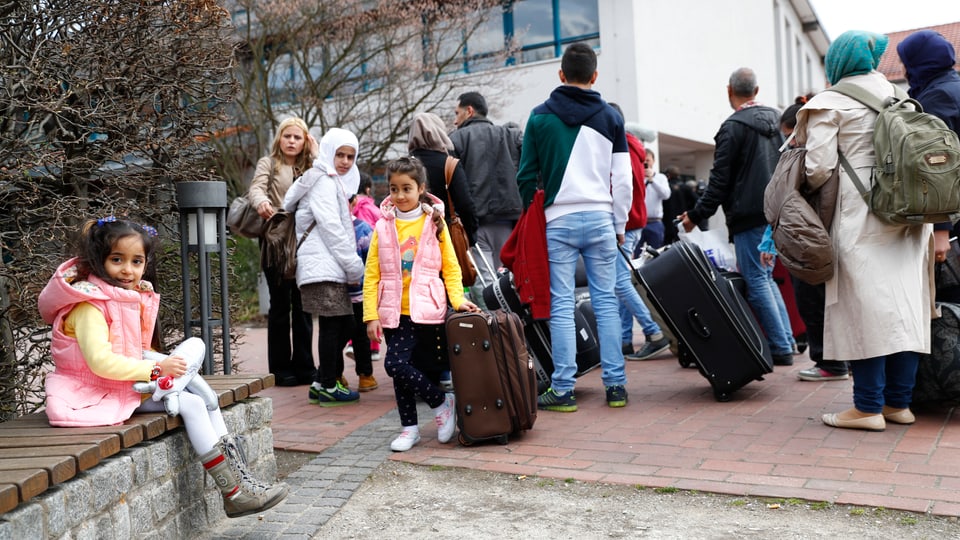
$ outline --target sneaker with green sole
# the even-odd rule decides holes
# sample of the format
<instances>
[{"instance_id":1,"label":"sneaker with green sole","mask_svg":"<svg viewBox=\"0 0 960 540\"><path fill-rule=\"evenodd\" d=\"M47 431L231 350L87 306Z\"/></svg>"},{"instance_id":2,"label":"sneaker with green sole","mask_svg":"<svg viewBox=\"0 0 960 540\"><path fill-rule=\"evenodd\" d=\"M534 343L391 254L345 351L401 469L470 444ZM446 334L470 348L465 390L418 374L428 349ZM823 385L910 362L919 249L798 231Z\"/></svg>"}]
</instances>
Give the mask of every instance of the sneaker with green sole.
<instances>
[{"instance_id":1,"label":"sneaker with green sole","mask_svg":"<svg viewBox=\"0 0 960 540\"><path fill-rule=\"evenodd\" d=\"M338 381L334 390L330 391L323 389L316 389L311 385L309 389L308 398L308 403L327 407L345 405L355 403L359 401L359 393L351 390L345 387Z\"/></svg>"},{"instance_id":2,"label":"sneaker with green sole","mask_svg":"<svg viewBox=\"0 0 960 540\"><path fill-rule=\"evenodd\" d=\"M551 387L537 398L538 409L540 409L558 412L573 412L577 411L577 406L573 390L559 394Z\"/></svg>"},{"instance_id":3,"label":"sneaker with green sole","mask_svg":"<svg viewBox=\"0 0 960 540\"><path fill-rule=\"evenodd\" d=\"M627 392L623 385L612 385L606 387L606 397L608 406L614 408L625 407L628 401Z\"/></svg>"}]
</instances>

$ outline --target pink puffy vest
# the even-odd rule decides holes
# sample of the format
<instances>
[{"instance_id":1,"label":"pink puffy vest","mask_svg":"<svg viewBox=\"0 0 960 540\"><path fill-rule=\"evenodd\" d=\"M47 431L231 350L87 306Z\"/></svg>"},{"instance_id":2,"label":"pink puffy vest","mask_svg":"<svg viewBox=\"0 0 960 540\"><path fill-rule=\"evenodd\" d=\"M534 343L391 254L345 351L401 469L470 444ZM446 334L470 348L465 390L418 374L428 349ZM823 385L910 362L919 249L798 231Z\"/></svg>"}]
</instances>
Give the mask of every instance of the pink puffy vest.
<instances>
[{"instance_id":1,"label":"pink puffy vest","mask_svg":"<svg viewBox=\"0 0 960 540\"><path fill-rule=\"evenodd\" d=\"M67 427L113 425L127 420L141 403L141 394L133 390L131 381L121 381L106 379L93 373L82 356L77 340L63 333L63 320L79 302L88 302L102 312L109 328L113 352L139 360L150 344L159 307L159 295L152 291L132 291L113 286L93 276L86 279L98 288L93 291L82 291L72 287L65 277L66 271L76 263L74 258L59 267L38 298L38 306L45 321L52 324L51 351L56 369L45 377L46 411L51 425Z\"/></svg>"},{"instance_id":2,"label":"pink puffy vest","mask_svg":"<svg viewBox=\"0 0 960 540\"><path fill-rule=\"evenodd\" d=\"M409 291L409 309L411 320L419 324L443 324L447 313L447 304L445 284L440 276L442 265L442 254L431 214L435 209L423 204L426 216L414 260ZM379 249L378 253L381 278L378 287L378 315L382 326L386 328L397 328L401 313L402 287L401 256L395 221L394 205L386 198L381 205L382 218L376 222ZM443 212L441 200L428 194L433 202L440 205L439 211Z\"/></svg>"}]
</instances>

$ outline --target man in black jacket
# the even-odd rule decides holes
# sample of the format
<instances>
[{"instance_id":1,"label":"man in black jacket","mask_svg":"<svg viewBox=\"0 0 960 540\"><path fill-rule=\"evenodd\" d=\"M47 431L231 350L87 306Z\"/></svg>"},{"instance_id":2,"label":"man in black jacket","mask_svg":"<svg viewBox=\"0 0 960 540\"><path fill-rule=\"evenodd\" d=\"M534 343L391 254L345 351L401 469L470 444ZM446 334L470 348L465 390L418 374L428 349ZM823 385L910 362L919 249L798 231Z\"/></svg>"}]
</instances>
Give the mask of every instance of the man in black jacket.
<instances>
[{"instance_id":1,"label":"man in black jacket","mask_svg":"<svg viewBox=\"0 0 960 540\"><path fill-rule=\"evenodd\" d=\"M519 129L496 125L487 119L487 105L483 96L477 92L469 92L459 95L455 121L457 129L449 134L454 146L453 156L460 158L469 182L479 224L477 232L477 246L491 264L495 270L501 266L500 251L509 236L522 211L522 206L516 180L516 175L519 164L522 135ZM480 263L478 268L487 283L492 282L494 276L488 274L485 264Z\"/></svg>"},{"instance_id":2,"label":"man in black jacket","mask_svg":"<svg viewBox=\"0 0 960 540\"><path fill-rule=\"evenodd\" d=\"M772 267L763 265L758 248L767 224L763 211L764 190L779 160L779 148L783 141L779 128L779 111L759 104L754 100L759 90L754 72L748 68L740 68L731 75L727 89L729 102L735 112L724 121L715 137L714 161L707 187L692 210L681 214L682 225L687 232L714 214L719 206L723 207L729 234L734 244L738 267L744 278L747 289L747 298L767 336L775 365L792 365L793 338L785 306L777 286L772 277Z\"/></svg>"}]
</instances>

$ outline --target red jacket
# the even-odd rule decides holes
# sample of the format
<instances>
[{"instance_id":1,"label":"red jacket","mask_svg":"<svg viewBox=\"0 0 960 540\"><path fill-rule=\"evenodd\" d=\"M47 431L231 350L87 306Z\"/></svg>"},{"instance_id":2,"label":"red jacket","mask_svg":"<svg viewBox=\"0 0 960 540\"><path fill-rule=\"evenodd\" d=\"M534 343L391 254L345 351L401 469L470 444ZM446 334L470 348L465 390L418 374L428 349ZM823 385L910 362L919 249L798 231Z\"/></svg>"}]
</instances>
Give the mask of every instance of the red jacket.
<instances>
[{"instance_id":1,"label":"red jacket","mask_svg":"<svg viewBox=\"0 0 960 540\"><path fill-rule=\"evenodd\" d=\"M647 210L645 200L645 172L644 168L645 154L645 150L641 142L635 136L628 132L626 136L630 158L633 176L633 196L631 208L628 215L628 219L625 230L641 229L647 225Z\"/></svg>"},{"instance_id":2,"label":"red jacket","mask_svg":"<svg viewBox=\"0 0 960 540\"><path fill-rule=\"evenodd\" d=\"M546 222L544 212L544 190L536 190L530 205L522 214L511 235L500 251L501 263L513 273L514 283L522 303L531 305L532 318L541 319L550 319L550 277L546 239Z\"/></svg>"}]
</instances>

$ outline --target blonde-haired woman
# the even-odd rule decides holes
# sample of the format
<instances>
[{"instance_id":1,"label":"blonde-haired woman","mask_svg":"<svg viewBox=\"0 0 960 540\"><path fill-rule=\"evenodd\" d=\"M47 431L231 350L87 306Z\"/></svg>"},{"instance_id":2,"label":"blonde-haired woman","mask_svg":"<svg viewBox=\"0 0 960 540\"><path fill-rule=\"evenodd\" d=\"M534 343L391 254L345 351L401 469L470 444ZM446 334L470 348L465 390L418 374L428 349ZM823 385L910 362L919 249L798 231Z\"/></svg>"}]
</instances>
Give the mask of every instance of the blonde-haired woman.
<instances>
[{"instance_id":1,"label":"blonde-haired woman","mask_svg":"<svg viewBox=\"0 0 960 540\"><path fill-rule=\"evenodd\" d=\"M274 374L278 386L308 385L313 379L315 368L311 344L313 330L312 315L303 311L300 292L294 279L282 279L278 269L268 267L261 256L261 267L267 280L270 298L268 314L268 370ZM258 161L248 195L249 200L256 208L261 217L268 219L280 209L286 193L295 180L310 168L317 153L317 143L311 135L305 122L296 116L282 120L276 131L269 154Z\"/></svg>"}]
</instances>

